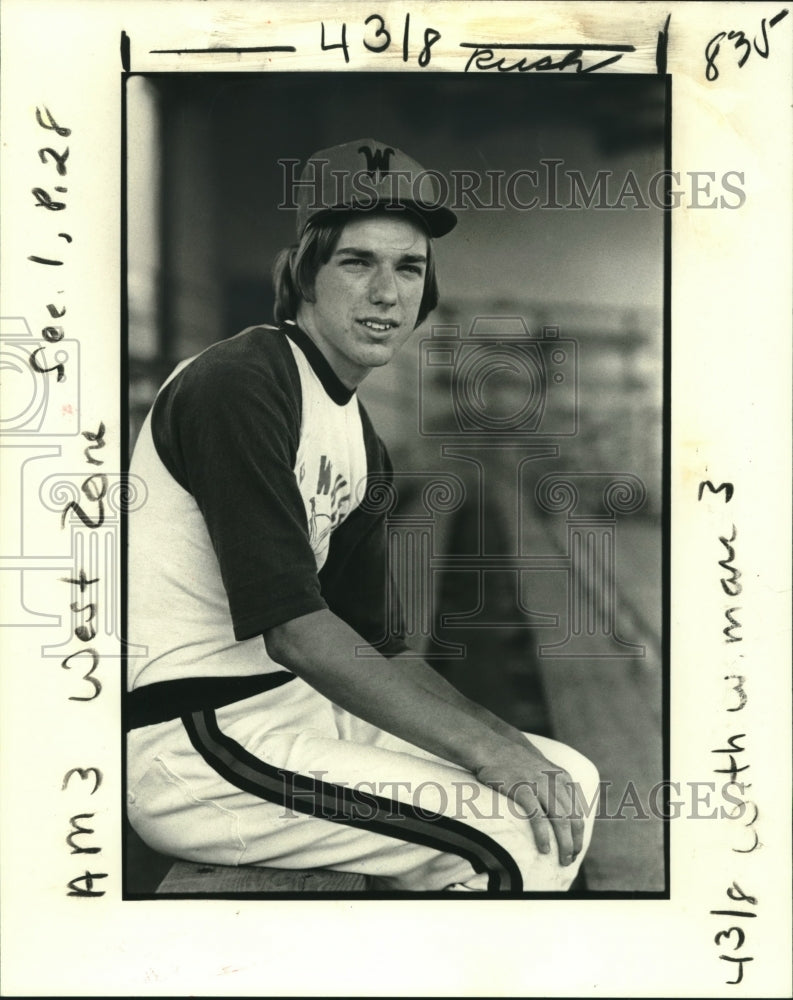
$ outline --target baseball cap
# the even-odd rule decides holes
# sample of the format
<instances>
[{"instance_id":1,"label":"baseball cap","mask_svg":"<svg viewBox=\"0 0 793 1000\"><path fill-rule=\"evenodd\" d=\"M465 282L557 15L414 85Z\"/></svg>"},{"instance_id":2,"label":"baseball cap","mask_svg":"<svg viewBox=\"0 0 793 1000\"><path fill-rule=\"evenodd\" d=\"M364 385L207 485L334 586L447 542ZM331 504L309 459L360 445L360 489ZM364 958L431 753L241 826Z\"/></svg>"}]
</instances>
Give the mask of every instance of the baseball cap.
<instances>
[{"instance_id":1,"label":"baseball cap","mask_svg":"<svg viewBox=\"0 0 793 1000\"><path fill-rule=\"evenodd\" d=\"M409 211L421 219L432 237L441 237L454 229L458 217L443 204L449 187L445 178L439 171L427 170L398 148L371 138L363 138L318 151L307 161L296 184L297 232L300 239L308 222L318 217L345 210L364 211L379 206L388 209Z\"/></svg>"}]
</instances>

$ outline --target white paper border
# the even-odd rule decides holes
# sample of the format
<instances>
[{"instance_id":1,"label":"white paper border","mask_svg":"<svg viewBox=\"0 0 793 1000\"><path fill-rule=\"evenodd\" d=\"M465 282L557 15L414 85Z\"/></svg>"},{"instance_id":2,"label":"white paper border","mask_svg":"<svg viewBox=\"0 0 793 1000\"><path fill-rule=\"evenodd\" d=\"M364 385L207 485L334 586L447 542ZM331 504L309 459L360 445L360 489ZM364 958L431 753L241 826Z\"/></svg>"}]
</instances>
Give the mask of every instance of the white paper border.
<instances>
[{"instance_id":1,"label":"white paper border","mask_svg":"<svg viewBox=\"0 0 793 1000\"><path fill-rule=\"evenodd\" d=\"M683 781L712 779L712 750L733 733L745 733L762 848L750 855L734 854L738 827L729 823L672 823L671 901L504 902L415 904L371 901L120 901L118 678L105 669L103 699L78 718L67 703L66 673L37 655L42 639L35 627L3 630L2 899L3 990L6 995L375 995L786 996L790 990L790 704L789 589L791 170L791 17L769 32L769 57L753 53L741 69L732 40L721 45L718 81L706 80L705 47L718 32L741 29L751 38L784 4L512 3L181 3L6 0L2 12L2 119L3 317L26 317L35 335L54 287L51 276L31 267L26 255L59 249L69 256L62 272L67 334L79 341L82 429L106 423L105 469L119 470L119 247L121 30L130 36L133 71L200 68L191 56L153 57L148 49L227 44L292 44L299 50L256 65L243 56L212 57L212 69L331 68L330 53L319 53L320 20L360 22L371 12L433 24L444 36L433 50L433 69L462 69L457 42L471 25L477 37L634 43L619 69L652 73L658 32L671 12L667 59L673 79L672 141L674 170L743 171L748 202L739 211L675 211L673 218L672 329L673 333L671 778ZM72 129L67 247L50 214L30 208L29 189L51 178L36 152L44 144L34 111L45 106ZM79 871L64 844L70 815L92 812L108 891L100 900L68 898L63 887ZM734 526L743 581L741 649L723 645L717 540ZM718 959L738 938L715 945L714 934L730 925L709 911L731 906L724 893L734 880L757 898L757 917L745 922L746 944L735 953L753 957L739 986L725 984L738 968ZM59 517L24 496L21 527L4 510L3 553L20 560L30 551L44 557ZM406 70L397 48L376 57L353 45L347 70ZM82 437L58 437L66 472L86 470ZM102 767L103 785L90 797L90 782L60 785L68 768ZM744 675L749 702L739 716L725 714L733 703L724 675ZM38 575L54 614L69 613L63 585ZM735 484L729 507L722 492L697 498L697 485L705 479Z\"/></svg>"}]
</instances>

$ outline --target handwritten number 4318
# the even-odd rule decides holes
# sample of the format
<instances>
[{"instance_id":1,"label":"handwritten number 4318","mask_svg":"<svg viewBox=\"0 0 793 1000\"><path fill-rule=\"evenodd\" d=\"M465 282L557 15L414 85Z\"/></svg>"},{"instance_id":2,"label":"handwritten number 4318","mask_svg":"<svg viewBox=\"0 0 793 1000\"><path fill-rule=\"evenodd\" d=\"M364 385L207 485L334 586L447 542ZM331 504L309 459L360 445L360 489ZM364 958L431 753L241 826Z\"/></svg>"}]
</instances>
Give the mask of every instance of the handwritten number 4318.
<instances>
[{"instance_id":1,"label":"handwritten number 4318","mask_svg":"<svg viewBox=\"0 0 793 1000\"><path fill-rule=\"evenodd\" d=\"M741 52L737 63L738 68L742 68L749 58L753 50L764 59L768 58L770 50L767 31L786 17L789 12L786 8L767 21L763 17L760 27L760 42L756 35L751 43L745 33L740 30L721 31L712 37L705 48L706 64L706 79L711 82L719 78L719 71L716 65L716 59L720 51L722 40L732 41L736 52Z\"/></svg>"}]
</instances>

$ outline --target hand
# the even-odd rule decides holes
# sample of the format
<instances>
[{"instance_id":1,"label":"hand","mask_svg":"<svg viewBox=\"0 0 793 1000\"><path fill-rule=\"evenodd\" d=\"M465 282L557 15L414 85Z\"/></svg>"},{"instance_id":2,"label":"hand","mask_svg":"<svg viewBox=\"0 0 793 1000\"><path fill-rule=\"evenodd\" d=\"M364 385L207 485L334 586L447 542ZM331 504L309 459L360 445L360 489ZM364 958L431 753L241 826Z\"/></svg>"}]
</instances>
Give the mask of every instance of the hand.
<instances>
[{"instance_id":1,"label":"hand","mask_svg":"<svg viewBox=\"0 0 793 1000\"><path fill-rule=\"evenodd\" d=\"M479 768L476 774L478 780L508 796L524 810L531 825L536 845L540 853L547 854L552 851L552 835L556 839L560 865L571 865L583 848L584 822L573 796L571 776L544 756L525 738L522 746L510 745L498 759Z\"/></svg>"}]
</instances>

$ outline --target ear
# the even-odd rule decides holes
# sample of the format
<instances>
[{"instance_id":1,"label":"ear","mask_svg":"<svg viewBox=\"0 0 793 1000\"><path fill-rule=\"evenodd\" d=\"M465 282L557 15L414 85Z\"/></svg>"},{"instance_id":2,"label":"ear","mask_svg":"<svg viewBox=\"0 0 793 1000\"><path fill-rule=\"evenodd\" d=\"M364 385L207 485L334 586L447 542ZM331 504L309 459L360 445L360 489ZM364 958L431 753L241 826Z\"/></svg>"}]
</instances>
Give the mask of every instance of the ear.
<instances>
[{"instance_id":1,"label":"ear","mask_svg":"<svg viewBox=\"0 0 793 1000\"><path fill-rule=\"evenodd\" d=\"M298 248L294 247L290 253L289 264L290 276L297 300L295 309L299 308L300 302L304 301L312 304L316 301L315 294L315 273L311 274L311 269L305 266L305 261L301 269L297 260ZM305 274L307 280L302 280Z\"/></svg>"}]
</instances>

